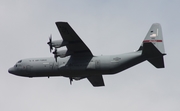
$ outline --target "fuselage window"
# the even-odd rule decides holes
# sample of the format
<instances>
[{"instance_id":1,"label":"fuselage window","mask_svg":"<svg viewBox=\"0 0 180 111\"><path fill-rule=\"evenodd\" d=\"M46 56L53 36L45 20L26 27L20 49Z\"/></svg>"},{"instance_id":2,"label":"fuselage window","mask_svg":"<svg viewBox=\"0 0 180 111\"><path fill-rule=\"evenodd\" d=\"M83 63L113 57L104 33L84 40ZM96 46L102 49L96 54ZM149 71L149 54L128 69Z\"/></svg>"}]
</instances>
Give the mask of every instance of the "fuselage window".
<instances>
[{"instance_id":1,"label":"fuselage window","mask_svg":"<svg viewBox=\"0 0 180 111\"><path fill-rule=\"evenodd\" d=\"M16 63L21 63L23 61L21 60L20 60Z\"/></svg>"}]
</instances>

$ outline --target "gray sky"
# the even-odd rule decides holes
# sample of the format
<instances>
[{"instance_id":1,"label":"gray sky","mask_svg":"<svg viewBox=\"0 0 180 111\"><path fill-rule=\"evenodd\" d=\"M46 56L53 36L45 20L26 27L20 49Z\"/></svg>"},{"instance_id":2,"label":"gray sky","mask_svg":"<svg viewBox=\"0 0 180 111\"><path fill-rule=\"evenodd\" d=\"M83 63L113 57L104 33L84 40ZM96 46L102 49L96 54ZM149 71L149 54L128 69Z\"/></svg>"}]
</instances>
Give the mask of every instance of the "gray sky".
<instances>
[{"instance_id":1,"label":"gray sky","mask_svg":"<svg viewBox=\"0 0 180 111\"><path fill-rule=\"evenodd\" d=\"M0 36L1 40L0 49L1 50L0 65L1 69L0 74L0 111L10 111L15 110L24 111L122 111L176 111L180 111L180 81L179 68L180 64L179 59L180 54L179 50L180 8L179 6L180 2L179 0L138 0L134 1L126 0L97 0L48 0L0 0ZM17 61L24 58L39 57L48 57L53 55L49 53L49 48L47 44L49 35L52 34L54 39L61 39L55 23L57 21L67 21L91 50L94 55L107 55L118 54L133 51L138 49L147 32L152 24L156 22L161 23L163 31L165 48L167 55L165 58L165 69L157 69L147 62L142 63L129 69L115 75L109 76L104 76L106 87L94 88L86 79L73 82L73 85L69 85L69 79L61 77L45 78L25 78L12 75L7 72L8 68L12 67Z\"/></svg>"}]
</instances>

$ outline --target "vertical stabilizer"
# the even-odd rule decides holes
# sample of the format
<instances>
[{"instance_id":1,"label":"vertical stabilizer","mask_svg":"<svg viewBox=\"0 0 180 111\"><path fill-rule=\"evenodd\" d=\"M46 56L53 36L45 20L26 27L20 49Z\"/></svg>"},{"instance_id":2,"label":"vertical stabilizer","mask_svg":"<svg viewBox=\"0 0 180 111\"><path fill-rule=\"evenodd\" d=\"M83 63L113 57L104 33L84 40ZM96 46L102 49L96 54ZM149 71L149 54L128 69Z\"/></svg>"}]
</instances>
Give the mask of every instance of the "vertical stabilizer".
<instances>
[{"instance_id":1,"label":"vertical stabilizer","mask_svg":"<svg viewBox=\"0 0 180 111\"><path fill-rule=\"evenodd\" d=\"M163 38L161 26L159 23L154 23L151 27L142 43L139 49L140 50L142 50L142 55L153 65L157 68L164 68L164 61L163 56L166 55L165 53L163 41Z\"/></svg>"},{"instance_id":2,"label":"vertical stabilizer","mask_svg":"<svg viewBox=\"0 0 180 111\"><path fill-rule=\"evenodd\" d=\"M162 29L160 24L159 23L156 23L152 24L152 25L145 38L142 43L141 47L143 47L143 44L146 43L151 43L163 54L165 54L164 45L163 40Z\"/></svg>"}]
</instances>

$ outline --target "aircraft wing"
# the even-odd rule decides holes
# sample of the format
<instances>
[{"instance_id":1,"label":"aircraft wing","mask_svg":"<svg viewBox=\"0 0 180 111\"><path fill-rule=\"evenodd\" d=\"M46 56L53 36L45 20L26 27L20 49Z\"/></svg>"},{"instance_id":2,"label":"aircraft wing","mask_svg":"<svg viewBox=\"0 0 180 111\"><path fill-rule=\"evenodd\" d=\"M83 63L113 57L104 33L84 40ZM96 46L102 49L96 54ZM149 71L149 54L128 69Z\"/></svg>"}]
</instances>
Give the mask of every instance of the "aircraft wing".
<instances>
[{"instance_id":1,"label":"aircraft wing","mask_svg":"<svg viewBox=\"0 0 180 111\"><path fill-rule=\"evenodd\" d=\"M87 46L85 44L79 37L76 33L67 22L56 22L57 27L63 39L63 41L67 42L67 45L66 46L69 52L70 51L74 53L72 54L85 54L93 56L91 52Z\"/></svg>"},{"instance_id":2,"label":"aircraft wing","mask_svg":"<svg viewBox=\"0 0 180 111\"><path fill-rule=\"evenodd\" d=\"M91 83L94 87L103 86L105 86L104 81L102 75L97 75L99 76L91 76L86 78L91 82Z\"/></svg>"}]
</instances>

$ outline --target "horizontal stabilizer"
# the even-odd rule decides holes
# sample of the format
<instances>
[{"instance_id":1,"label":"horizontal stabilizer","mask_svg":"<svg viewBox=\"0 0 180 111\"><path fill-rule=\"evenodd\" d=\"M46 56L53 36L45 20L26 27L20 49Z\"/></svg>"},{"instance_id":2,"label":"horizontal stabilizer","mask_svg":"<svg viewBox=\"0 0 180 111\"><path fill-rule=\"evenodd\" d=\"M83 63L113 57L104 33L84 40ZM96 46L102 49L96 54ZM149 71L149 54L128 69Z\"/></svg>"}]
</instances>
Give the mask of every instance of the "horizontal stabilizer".
<instances>
[{"instance_id":1,"label":"horizontal stabilizer","mask_svg":"<svg viewBox=\"0 0 180 111\"><path fill-rule=\"evenodd\" d=\"M163 57L156 57L158 58L148 59L149 62L157 68L164 68L164 61Z\"/></svg>"}]
</instances>

